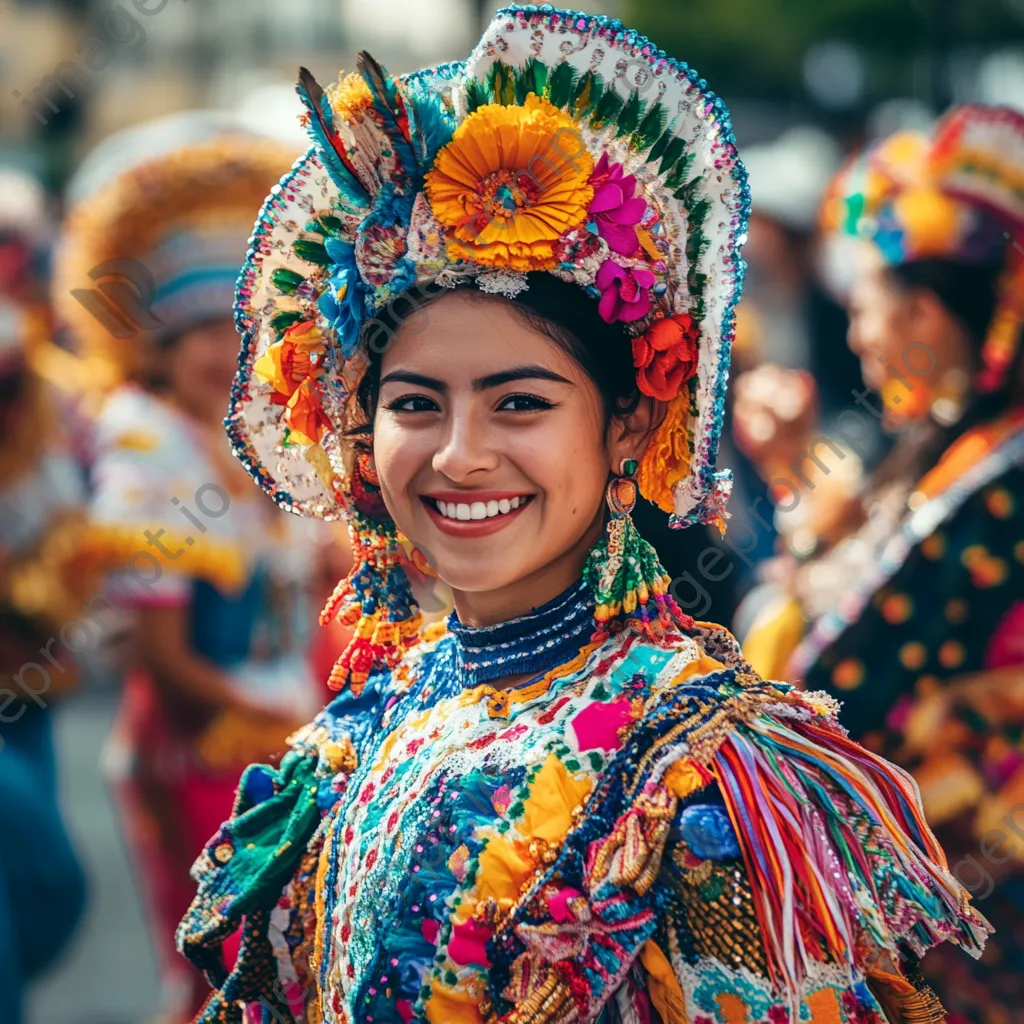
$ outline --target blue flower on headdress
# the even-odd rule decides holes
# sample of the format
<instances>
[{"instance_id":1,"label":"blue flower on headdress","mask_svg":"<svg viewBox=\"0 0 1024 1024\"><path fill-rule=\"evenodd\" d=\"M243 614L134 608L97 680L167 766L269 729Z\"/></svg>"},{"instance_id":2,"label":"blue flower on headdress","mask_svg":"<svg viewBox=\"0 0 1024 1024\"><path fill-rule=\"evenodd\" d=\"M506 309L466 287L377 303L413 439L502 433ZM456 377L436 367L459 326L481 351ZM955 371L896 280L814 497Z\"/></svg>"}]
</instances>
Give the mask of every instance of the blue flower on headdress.
<instances>
[{"instance_id":1,"label":"blue flower on headdress","mask_svg":"<svg viewBox=\"0 0 1024 1024\"><path fill-rule=\"evenodd\" d=\"M343 357L349 360L355 353L365 315L366 297L368 290L360 275L355 259L355 245L335 238L327 238L325 246L334 266L325 291L319 298L318 307L330 323L338 339Z\"/></svg>"}]
</instances>

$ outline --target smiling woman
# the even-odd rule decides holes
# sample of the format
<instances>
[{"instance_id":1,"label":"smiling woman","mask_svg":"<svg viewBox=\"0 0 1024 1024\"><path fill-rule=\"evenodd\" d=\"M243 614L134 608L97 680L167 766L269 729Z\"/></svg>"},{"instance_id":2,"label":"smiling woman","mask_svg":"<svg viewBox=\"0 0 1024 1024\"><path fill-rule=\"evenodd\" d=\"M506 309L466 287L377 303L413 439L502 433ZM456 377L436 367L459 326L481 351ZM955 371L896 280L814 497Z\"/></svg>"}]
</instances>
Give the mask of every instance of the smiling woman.
<instances>
[{"instance_id":1,"label":"smiling woman","mask_svg":"<svg viewBox=\"0 0 1024 1024\"><path fill-rule=\"evenodd\" d=\"M678 525L724 521L729 476L715 469L748 193L724 108L695 74L611 20L531 7L503 9L468 62L394 79L364 52L357 72L326 92L302 74L315 145L266 202L237 295L244 347L228 425L237 453L275 500L296 512L348 521L356 563L323 612L355 626L331 677L340 696L293 739L280 767L254 766L242 777L234 815L205 846L194 869L200 890L178 933L179 945L217 988L200 1021L399 1022L570 1022L938 1024L945 1014L915 971L922 952L946 939L979 953L987 928L949 872L906 777L844 736L831 701L759 679L725 629L685 617L668 592L668 576L629 515L640 497L655 503ZM450 585L456 608L444 624L423 628L402 563L410 560ZM568 122L587 151L572 174L531 172ZM229 970L220 946L244 918L243 951ZM644 92L624 87L622 67L644 70Z\"/></svg>"}]
</instances>

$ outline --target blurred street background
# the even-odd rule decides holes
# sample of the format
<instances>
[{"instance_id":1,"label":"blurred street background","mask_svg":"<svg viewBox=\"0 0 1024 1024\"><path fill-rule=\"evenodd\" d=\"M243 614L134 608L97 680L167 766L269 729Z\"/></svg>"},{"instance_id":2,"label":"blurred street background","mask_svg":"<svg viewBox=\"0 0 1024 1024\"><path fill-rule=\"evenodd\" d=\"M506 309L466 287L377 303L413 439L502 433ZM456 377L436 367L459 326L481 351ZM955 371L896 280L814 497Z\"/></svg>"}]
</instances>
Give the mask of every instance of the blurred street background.
<instances>
[{"instance_id":1,"label":"blurred street background","mask_svg":"<svg viewBox=\"0 0 1024 1024\"><path fill-rule=\"evenodd\" d=\"M814 374L823 408L836 408L860 376L845 343L846 317L836 299L843 284L813 243L817 207L826 183L855 146L902 128L922 129L953 102L1001 103L1024 110L1024 0L719 0L701 4L679 0L593 0L586 11L612 14L699 70L730 108L741 155L749 161L755 213L764 217L751 229L749 285L737 336L737 371L768 361ZM324 83L354 65L357 51L366 47L394 73L466 56L498 4L465 0L277 0L0 0L0 167L23 172L43 185L48 221L58 224L68 203L65 191L88 153L111 134L162 115L197 109L229 110L258 129L270 128L298 153L304 146L294 85L297 67L306 66ZM86 664L76 687L53 710L60 804L85 871L89 897L83 921L68 950L30 992L28 1024L144 1024L160 1012L159 973L122 827L100 765L119 699L121 678L100 659ZM746 585L739 562L726 590L704 581L716 620L730 621ZM748 496L761 486L753 473L738 469L737 493ZM771 554L773 539L765 534L753 561Z\"/></svg>"}]
</instances>

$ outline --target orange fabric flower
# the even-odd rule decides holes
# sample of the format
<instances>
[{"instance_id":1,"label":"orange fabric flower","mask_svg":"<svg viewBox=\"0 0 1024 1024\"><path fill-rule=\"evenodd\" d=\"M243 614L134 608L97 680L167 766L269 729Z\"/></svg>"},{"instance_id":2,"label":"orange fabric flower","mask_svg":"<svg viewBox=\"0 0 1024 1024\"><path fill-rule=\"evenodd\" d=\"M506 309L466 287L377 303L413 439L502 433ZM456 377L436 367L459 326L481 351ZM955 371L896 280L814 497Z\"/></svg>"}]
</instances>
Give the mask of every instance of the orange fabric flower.
<instances>
[{"instance_id":1,"label":"orange fabric flower","mask_svg":"<svg viewBox=\"0 0 1024 1024\"><path fill-rule=\"evenodd\" d=\"M699 331L688 313L656 320L644 334L633 339L634 366L638 369L638 386L643 393L660 401L670 401L679 393L682 386L695 373L697 365L697 339Z\"/></svg>"},{"instance_id":2,"label":"orange fabric flower","mask_svg":"<svg viewBox=\"0 0 1024 1024\"><path fill-rule=\"evenodd\" d=\"M522 106L482 105L458 126L450 143L441 150L424 181L434 215L450 233L449 257L523 271L553 269L558 263L552 248L563 232L583 224L594 192L588 183L594 162L582 141L575 120L543 98L531 93Z\"/></svg>"},{"instance_id":3,"label":"orange fabric flower","mask_svg":"<svg viewBox=\"0 0 1024 1024\"><path fill-rule=\"evenodd\" d=\"M291 397L299 386L315 369L310 356L323 350L323 337L312 320L295 324L286 331L281 341L270 346L265 354L254 363L253 371L257 378L265 383L269 383L280 396ZM279 404L285 404L283 398Z\"/></svg>"},{"instance_id":4,"label":"orange fabric flower","mask_svg":"<svg viewBox=\"0 0 1024 1024\"><path fill-rule=\"evenodd\" d=\"M322 407L321 400L312 378L306 378L296 390L287 403L286 418L290 433L290 440L302 444L309 445L317 443L331 428L330 422Z\"/></svg>"}]
</instances>

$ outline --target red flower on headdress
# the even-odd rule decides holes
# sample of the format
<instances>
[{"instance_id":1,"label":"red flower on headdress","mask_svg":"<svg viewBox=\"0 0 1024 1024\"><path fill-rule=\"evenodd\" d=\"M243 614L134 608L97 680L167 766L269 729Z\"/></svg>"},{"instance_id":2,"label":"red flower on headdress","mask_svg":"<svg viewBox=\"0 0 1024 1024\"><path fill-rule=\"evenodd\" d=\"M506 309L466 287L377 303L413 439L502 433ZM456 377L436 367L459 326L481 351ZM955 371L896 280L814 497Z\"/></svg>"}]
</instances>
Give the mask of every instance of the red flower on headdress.
<instances>
[{"instance_id":1,"label":"red flower on headdress","mask_svg":"<svg viewBox=\"0 0 1024 1024\"><path fill-rule=\"evenodd\" d=\"M679 393L682 386L696 372L699 329L690 316L685 313L655 321L644 334L632 340L634 364L638 371L638 385L642 393L661 401L670 401Z\"/></svg>"},{"instance_id":2,"label":"red flower on headdress","mask_svg":"<svg viewBox=\"0 0 1024 1024\"><path fill-rule=\"evenodd\" d=\"M636 251L639 244L636 227L642 220L647 208L644 198L633 198L637 180L634 175L624 176L622 163L610 164L607 153L603 153L589 180L595 193L588 209L589 218L596 224L600 236L605 239L612 252L631 257Z\"/></svg>"}]
</instances>

